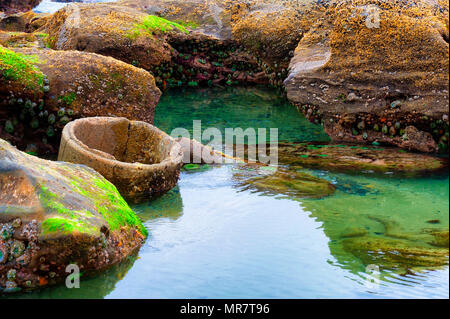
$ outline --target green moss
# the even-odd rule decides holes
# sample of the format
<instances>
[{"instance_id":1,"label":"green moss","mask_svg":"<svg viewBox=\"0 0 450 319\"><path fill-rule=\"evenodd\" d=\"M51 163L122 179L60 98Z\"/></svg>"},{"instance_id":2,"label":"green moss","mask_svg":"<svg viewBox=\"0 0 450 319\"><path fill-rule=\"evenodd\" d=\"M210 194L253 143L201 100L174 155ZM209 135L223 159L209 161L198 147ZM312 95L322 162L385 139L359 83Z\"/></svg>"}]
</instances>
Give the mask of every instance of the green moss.
<instances>
[{"instance_id":1,"label":"green moss","mask_svg":"<svg viewBox=\"0 0 450 319\"><path fill-rule=\"evenodd\" d=\"M97 203L97 209L110 226L111 230L116 230L123 226L128 225L133 227L137 227L145 237L149 234L138 217L131 209L126 202L120 195L115 186L105 179L98 178L94 178L93 182L97 187L106 191L103 197L99 196ZM104 201L115 207L116 211L109 210L106 205L102 205Z\"/></svg>"},{"instance_id":2,"label":"green moss","mask_svg":"<svg viewBox=\"0 0 450 319\"><path fill-rule=\"evenodd\" d=\"M188 32L185 26L178 23L167 20L153 15L149 15L142 19L141 23L136 23L132 29L128 32L127 36L130 40L134 40L142 35L152 36L156 34L162 34L172 30L176 29L187 34Z\"/></svg>"},{"instance_id":3,"label":"green moss","mask_svg":"<svg viewBox=\"0 0 450 319\"><path fill-rule=\"evenodd\" d=\"M4 77L7 80L19 81L29 88L34 88L38 87L43 88L44 84L44 75L34 64L40 63L40 62L37 56L29 55L29 56L14 52L1 46L0 47L0 75Z\"/></svg>"}]
</instances>

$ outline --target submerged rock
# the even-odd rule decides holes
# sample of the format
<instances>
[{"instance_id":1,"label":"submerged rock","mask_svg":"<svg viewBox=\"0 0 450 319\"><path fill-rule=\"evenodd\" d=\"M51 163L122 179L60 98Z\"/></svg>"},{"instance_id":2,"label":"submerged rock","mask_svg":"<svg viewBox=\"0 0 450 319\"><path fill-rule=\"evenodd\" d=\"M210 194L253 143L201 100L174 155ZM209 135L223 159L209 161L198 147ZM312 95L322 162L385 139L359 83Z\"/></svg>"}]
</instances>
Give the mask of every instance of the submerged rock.
<instances>
[{"instance_id":1,"label":"submerged rock","mask_svg":"<svg viewBox=\"0 0 450 319\"><path fill-rule=\"evenodd\" d=\"M448 265L448 249L443 248L431 247L425 245L421 245L408 240L387 238L378 238L371 236L366 236L362 235L357 237L344 239L343 242L344 249L353 254L362 261L365 265L373 264L378 265L382 265L384 269L398 270L404 267L404 265L408 265L408 268L430 268Z\"/></svg>"},{"instance_id":2,"label":"submerged rock","mask_svg":"<svg viewBox=\"0 0 450 319\"><path fill-rule=\"evenodd\" d=\"M233 179L237 182L237 186L246 189L254 190L261 193L271 195L283 195L292 198L319 198L333 194L335 190L335 186L328 181L305 173L270 166L252 165L248 164L238 166L233 175Z\"/></svg>"},{"instance_id":3,"label":"submerged rock","mask_svg":"<svg viewBox=\"0 0 450 319\"><path fill-rule=\"evenodd\" d=\"M176 186L182 164L183 154L181 147L175 140L157 128L147 123L138 121L130 121L125 118L94 117L73 121L66 125L63 131L58 159L64 161L86 165L94 169L115 185L121 194L128 200L137 202L156 197L168 191Z\"/></svg>"},{"instance_id":4,"label":"submerged rock","mask_svg":"<svg viewBox=\"0 0 450 319\"><path fill-rule=\"evenodd\" d=\"M342 174L332 174L328 177L333 179L337 187L336 193L325 201L310 200L306 199L302 200L302 207L311 212L311 216L321 223L325 235L330 239L329 244L330 252L336 260L335 265L347 269L356 274L367 275L366 267L370 265L376 265L381 272L380 279L388 279L395 275L413 274L438 269L448 266L448 207L441 199L448 195L448 189L434 190L423 196L424 188L433 188L419 179L414 180L388 177L384 178L364 176L356 176L346 175L345 180L341 179ZM362 196L358 194L343 194L339 184L348 183L356 183L363 180L365 187L374 190ZM429 219L439 217L438 224L434 219L432 224Z\"/></svg>"},{"instance_id":5,"label":"submerged rock","mask_svg":"<svg viewBox=\"0 0 450 319\"><path fill-rule=\"evenodd\" d=\"M8 15L4 17L0 17L0 30L6 31L25 32L32 32L43 26L47 21L50 15L42 13L41 14L35 13L33 11L29 11L24 13L19 13Z\"/></svg>"},{"instance_id":6,"label":"submerged rock","mask_svg":"<svg viewBox=\"0 0 450 319\"><path fill-rule=\"evenodd\" d=\"M61 282L67 277L66 268L69 264L76 264L84 274L104 269L121 261L140 247L147 233L141 222L120 195L115 187L93 170L85 166L44 160L21 152L3 140L0 140L0 233L0 286L5 292L18 290L13 288L28 289Z\"/></svg>"}]
</instances>

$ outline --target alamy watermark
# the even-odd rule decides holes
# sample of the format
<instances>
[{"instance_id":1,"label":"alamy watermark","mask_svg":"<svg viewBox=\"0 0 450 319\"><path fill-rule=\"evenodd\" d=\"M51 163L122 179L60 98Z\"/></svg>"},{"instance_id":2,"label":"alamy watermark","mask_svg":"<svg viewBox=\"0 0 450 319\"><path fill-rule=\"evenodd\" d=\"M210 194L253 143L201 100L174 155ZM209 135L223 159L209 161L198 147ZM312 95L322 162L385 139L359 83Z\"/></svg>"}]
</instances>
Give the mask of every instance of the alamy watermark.
<instances>
[{"instance_id":1,"label":"alamy watermark","mask_svg":"<svg viewBox=\"0 0 450 319\"><path fill-rule=\"evenodd\" d=\"M66 278L65 283L67 288L71 289L76 288L80 288L80 270L77 264L69 264L66 268L66 273L70 273L69 274Z\"/></svg>"}]
</instances>

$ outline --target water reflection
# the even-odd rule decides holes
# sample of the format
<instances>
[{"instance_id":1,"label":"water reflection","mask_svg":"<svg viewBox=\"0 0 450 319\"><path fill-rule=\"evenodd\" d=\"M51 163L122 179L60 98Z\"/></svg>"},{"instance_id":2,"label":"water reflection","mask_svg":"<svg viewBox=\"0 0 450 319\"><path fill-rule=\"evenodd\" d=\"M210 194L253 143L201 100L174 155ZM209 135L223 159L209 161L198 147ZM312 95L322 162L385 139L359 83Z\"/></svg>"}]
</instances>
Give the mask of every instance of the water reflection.
<instances>
[{"instance_id":1,"label":"water reflection","mask_svg":"<svg viewBox=\"0 0 450 319\"><path fill-rule=\"evenodd\" d=\"M145 224L150 222L155 219L162 218L167 218L175 221L182 216L183 210L183 204L180 192L179 187L177 186L165 194L152 201L151 203L145 203L133 206L133 209L138 215Z\"/></svg>"}]
</instances>

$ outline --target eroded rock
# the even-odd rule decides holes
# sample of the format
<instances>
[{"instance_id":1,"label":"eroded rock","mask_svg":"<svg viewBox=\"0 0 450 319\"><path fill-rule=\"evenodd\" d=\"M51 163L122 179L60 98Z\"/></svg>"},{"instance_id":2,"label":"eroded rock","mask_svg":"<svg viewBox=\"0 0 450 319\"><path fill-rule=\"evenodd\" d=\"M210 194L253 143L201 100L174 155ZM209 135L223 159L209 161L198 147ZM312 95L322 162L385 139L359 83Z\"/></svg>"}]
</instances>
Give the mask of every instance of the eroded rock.
<instances>
[{"instance_id":1,"label":"eroded rock","mask_svg":"<svg viewBox=\"0 0 450 319\"><path fill-rule=\"evenodd\" d=\"M169 136L155 127L147 123L138 121L130 121L125 118L94 117L73 121L66 125L63 131L61 144L58 159L62 161L84 164L94 169L114 184L122 195L128 200L137 202L154 198L168 191L176 186L182 164L183 153L179 144Z\"/></svg>"},{"instance_id":2,"label":"eroded rock","mask_svg":"<svg viewBox=\"0 0 450 319\"><path fill-rule=\"evenodd\" d=\"M0 141L0 288L5 292L12 292L54 284L63 281L67 277L66 266L75 263L82 272L88 273L102 270L123 260L139 248L147 233L141 222L120 195L115 187L93 170L85 166L45 160L20 152L4 140Z\"/></svg>"}]
</instances>

